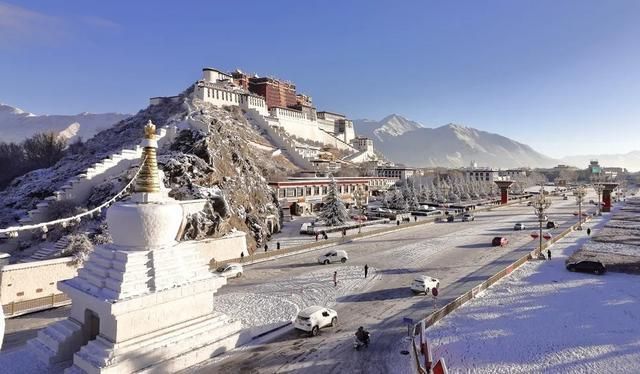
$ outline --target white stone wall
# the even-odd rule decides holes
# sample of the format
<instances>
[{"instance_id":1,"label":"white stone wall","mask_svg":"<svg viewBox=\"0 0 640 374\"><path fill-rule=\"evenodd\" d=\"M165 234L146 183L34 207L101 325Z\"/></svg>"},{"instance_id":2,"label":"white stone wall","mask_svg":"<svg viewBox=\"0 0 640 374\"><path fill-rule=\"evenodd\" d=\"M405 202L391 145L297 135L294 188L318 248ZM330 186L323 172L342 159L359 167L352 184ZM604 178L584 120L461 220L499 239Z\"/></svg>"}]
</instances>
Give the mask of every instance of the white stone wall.
<instances>
[{"instance_id":1,"label":"white stone wall","mask_svg":"<svg viewBox=\"0 0 640 374\"><path fill-rule=\"evenodd\" d=\"M245 256L249 255L247 248L246 237L246 233L240 231L236 231L221 238L198 240L200 241L187 241L179 243L178 245L186 250L195 247L203 261L204 262L213 266L213 261L225 261L234 258L240 257L243 252Z\"/></svg>"},{"instance_id":2,"label":"white stone wall","mask_svg":"<svg viewBox=\"0 0 640 374\"><path fill-rule=\"evenodd\" d=\"M57 286L57 282L62 280L69 279L77 275L78 268L69 264L73 258L67 257L57 259L7 265L0 270L0 304L5 305L16 302L35 299L61 293Z\"/></svg>"},{"instance_id":3,"label":"white stone wall","mask_svg":"<svg viewBox=\"0 0 640 374\"><path fill-rule=\"evenodd\" d=\"M242 94L238 92L234 92L217 87L205 85L196 85L196 96L203 101L211 103L217 106L240 106L240 102Z\"/></svg>"}]
</instances>

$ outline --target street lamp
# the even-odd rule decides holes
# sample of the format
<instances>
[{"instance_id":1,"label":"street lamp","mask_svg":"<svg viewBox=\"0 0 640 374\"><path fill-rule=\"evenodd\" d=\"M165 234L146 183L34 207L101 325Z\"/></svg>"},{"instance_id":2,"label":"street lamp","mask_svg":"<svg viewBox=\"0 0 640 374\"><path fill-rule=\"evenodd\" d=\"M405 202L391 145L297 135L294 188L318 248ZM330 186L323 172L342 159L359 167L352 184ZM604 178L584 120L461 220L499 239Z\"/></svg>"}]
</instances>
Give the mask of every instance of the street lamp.
<instances>
[{"instance_id":1,"label":"street lamp","mask_svg":"<svg viewBox=\"0 0 640 374\"><path fill-rule=\"evenodd\" d=\"M591 177L592 185L598 197L597 204L597 215L601 217L601 195L604 188L603 183L602 185L603 179L600 174L598 174Z\"/></svg>"},{"instance_id":2,"label":"street lamp","mask_svg":"<svg viewBox=\"0 0 640 374\"><path fill-rule=\"evenodd\" d=\"M357 189L354 192L354 199L356 203L356 206L360 213L360 215L358 218L358 224L359 222L358 230L359 228L358 233L361 233L362 221L362 215L364 215L364 207L365 191L363 190L361 185L359 185Z\"/></svg>"},{"instance_id":3,"label":"street lamp","mask_svg":"<svg viewBox=\"0 0 640 374\"><path fill-rule=\"evenodd\" d=\"M540 193L532 201L532 206L534 210L534 214L537 216L539 223L539 242L538 255L542 249L542 241L543 237L542 230L542 224L545 219L545 213L551 204L551 200L546 197L544 193L544 183L541 183Z\"/></svg>"},{"instance_id":4,"label":"street lamp","mask_svg":"<svg viewBox=\"0 0 640 374\"><path fill-rule=\"evenodd\" d=\"M584 198L586 194L586 190L584 186L582 185L581 185L574 191L574 195L576 199L579 209L578 216L579 214L579 221L578 225L577 230L582 230L582 217L581 206Z\"/></svg>"}]
</instances>

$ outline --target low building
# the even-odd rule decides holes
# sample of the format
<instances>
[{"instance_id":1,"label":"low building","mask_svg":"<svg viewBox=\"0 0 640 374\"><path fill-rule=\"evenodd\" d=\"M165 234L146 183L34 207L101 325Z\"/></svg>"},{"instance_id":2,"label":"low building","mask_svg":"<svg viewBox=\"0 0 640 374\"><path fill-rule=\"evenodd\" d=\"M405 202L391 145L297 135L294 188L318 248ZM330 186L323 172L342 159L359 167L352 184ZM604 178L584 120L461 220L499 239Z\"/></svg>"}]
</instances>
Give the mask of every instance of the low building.
<instances>
[{"instance_id":1,"label":"low building","mask_svg":"<svg viewBox=\"0 0 640 374\"><path fill-rule=\"evenodd\" d=\"M523 177L527 176L527 169L504 169L482 168L475 167L473 168L468 168L462 169L464 176L467 180L475 181L479 181L492 182L499 180L516 180Z\"/></svg>"},{"instance_id":2,"label":"low building","mask_svg":"<svg viewBox=\"0 0 640 374\"><path fill-rule=\"evenodd\" d=\"M291 177L284 181L269 182L269 186L273 188L282 208L290 210L292 215L297 215L313 212L319 210L324 198L327 194L332 180L326 177L314 178L303 178ZM335 180L338 187L339 198L348 206L355 204L354 192L359 189L365 192L363 195L364 199L363 203L367 205L371 181L370 178L356 177L336 177Z\"/></svg>"},{"instance_id":3,"label":"low building","mask_svg":"<svg viewBox=\"0 0 640 374\"><path fill-rule=\"evenodd\" d=\"M394 178L397 180L410 178L418 175L417 169L408 167L396 166L377 166L376 169L376 176L383 177Z\"/></svg>"}]
</instances>

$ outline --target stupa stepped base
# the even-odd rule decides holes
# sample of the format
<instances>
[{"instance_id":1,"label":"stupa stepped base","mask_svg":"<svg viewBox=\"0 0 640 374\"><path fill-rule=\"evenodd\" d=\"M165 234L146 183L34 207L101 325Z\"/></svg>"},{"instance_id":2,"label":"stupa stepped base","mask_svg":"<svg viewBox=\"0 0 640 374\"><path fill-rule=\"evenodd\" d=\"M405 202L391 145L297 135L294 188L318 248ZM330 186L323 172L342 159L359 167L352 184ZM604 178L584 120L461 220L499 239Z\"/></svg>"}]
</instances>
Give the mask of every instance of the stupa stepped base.
<instances>
[{"instance_id":1,"label":"stupa stepped base","mask_svg":"<svg viewBox=\"0 0 640 374\"><path fill-rule=\"evenodd\" d=\"M27 342L30 348L42 362L49 364L54 364L68 360L73 353L73 347L81 345L83 337L81 324L71 319L58 321L51 324L44 329L38 332L37 338Z\"/></svg>"},{"instance_id":2,"label":"stupa stepped base","mask_svg":"<svg viewBox=\"0 0 640 374\"><path fill-rule=\"evenodd\" d=\"M72 367L67 370L73 373L81 372L91 374L136 373L167 373L179 371L215 356L246 342L251 337L240 333L242 327L239 321L231 320L225 315L213 313L209 316L176 325L166 329L142 336L121 343L115 344L99 336L96 340L90 342L74 355Z\"/></svg>"}]
</instances>

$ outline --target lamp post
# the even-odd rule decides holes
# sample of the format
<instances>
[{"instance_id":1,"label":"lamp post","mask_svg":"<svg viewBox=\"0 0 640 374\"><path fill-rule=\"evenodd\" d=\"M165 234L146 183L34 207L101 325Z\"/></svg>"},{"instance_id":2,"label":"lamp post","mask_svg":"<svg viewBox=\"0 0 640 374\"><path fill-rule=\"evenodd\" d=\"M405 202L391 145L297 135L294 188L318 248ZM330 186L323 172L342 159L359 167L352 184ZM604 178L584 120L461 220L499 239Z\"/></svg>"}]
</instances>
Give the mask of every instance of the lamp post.
<instances>
[{"instance_id":1,"label":"lamp post","mask_svg":"<svg viewBox=\"0 0 640 374\"><path fill-rule=\"evenodd\" d=\"M574 191L574 195L576 199L579 209L578 216L579 214L579 221L578 225L577 230L582 230L582 225L581 227L582 221L582 216L581 207L585 194L586 196L586 191L585 186L581 185Z\"/></svg>"},{"instance_id":2,"label":"lamp post","mask_svg":"<svg viewBox=\"0 0 640 374\"><path fill-rule=\"evenodd\" d=\"M358 233L361 233L362 221L362 215L364 215L364 205L365 191L363 191L362 186L358 186L358 187L354 192L354 201L355 199L357 209L359 210L360 216L358 219L359 226L358 227Z\"/></svg>"},{"instance_id":3,"label":"lamp post","mask_svg":"<svg viewBox=\"0 0 640 374\"><path fill-rule=\"evenodd\" d=\"M539 223L539 242L538 255L542 249L542 241L543 237L542 230L542 224L545 218L545 213L551 204L551 200L546 197L544 193L544 183L541 183L540 193L532 200L532 206L534 210L534 214L537 216Z\"/></svg>"},{"instance_id":4,"label":"lamp post","mask_svg":"<svg viewBox=\"0 0 640 374\"><path fill-rule=\"evenodd\" d=\"M597 206L597 215L600 216L602 215L601 210L601 195L604 188L603 183L602 185L603 179L600 174L597 174L591 177L592 185L598 197Z\"/></svg>"}]
</instances>

